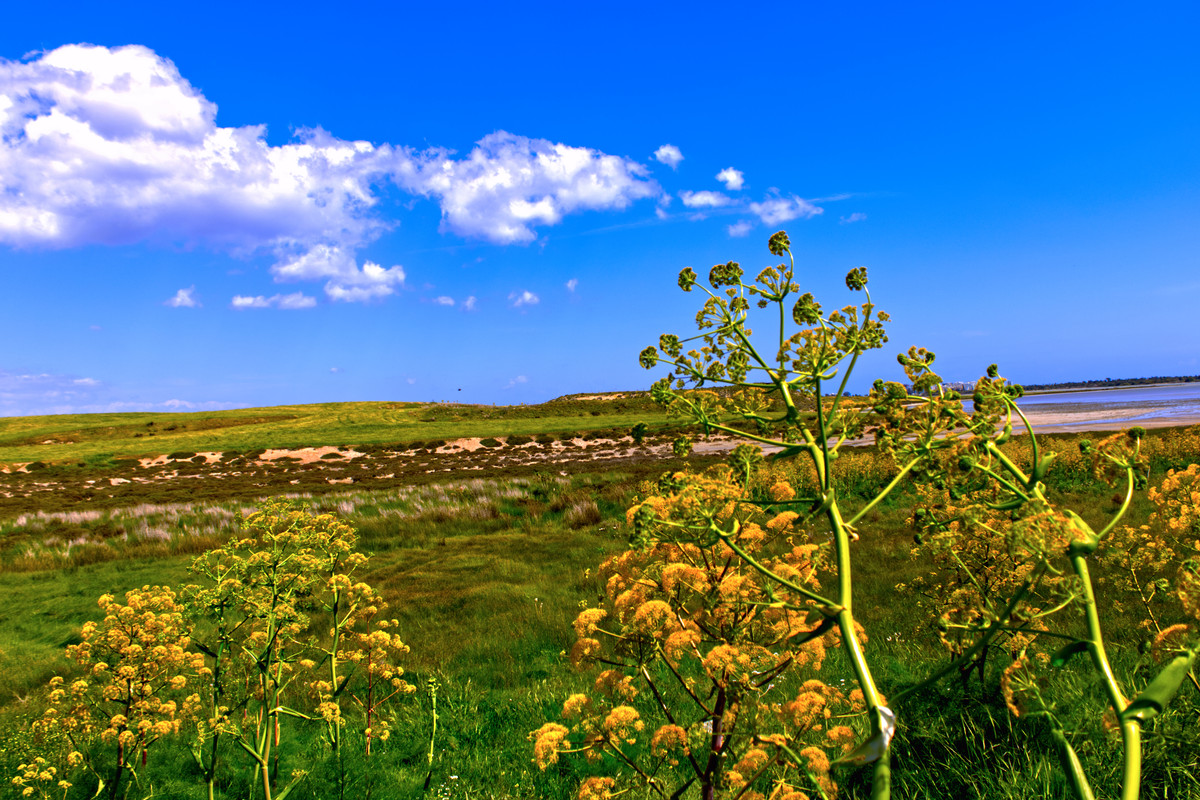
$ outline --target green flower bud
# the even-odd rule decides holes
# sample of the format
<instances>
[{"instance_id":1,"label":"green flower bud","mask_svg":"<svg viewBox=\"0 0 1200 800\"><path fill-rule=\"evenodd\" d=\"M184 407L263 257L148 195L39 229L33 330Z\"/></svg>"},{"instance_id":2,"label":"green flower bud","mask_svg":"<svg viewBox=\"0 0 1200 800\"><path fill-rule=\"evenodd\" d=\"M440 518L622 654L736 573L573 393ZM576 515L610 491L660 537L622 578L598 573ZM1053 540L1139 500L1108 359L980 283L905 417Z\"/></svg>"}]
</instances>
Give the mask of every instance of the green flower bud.
<instances>
[{"instance_id":1,"label":"green flower bud","mask_svg":"<svg viewBox=\"0 0 1200 800\"><path fill-rule=\"evenodd\" d=\"M724 286L734 286L738 284L743 273L738 262L730 261L724 264L717 264L710 270L709 279L710 285L715 289Z\"/></svg>"},{"instance_id":2,"label":"green flower bud","mask_svg":"<svg viewBox=\"0 0 1200 800\"><path fill-rule=\"evenodd\" d=\"M999 377L998 366L997 364L992 364L988 366L986 373L988 378L995 379Z\"/></svg>"},{"instance_id":3,"label":"green flower bud","mask_svg":"<svg viewBox=\"0 0 1200 800\"><path fill-rule=\"evenodd\" d=\"M820 305L815 299L812 293L806 293L798 299L793 308L792 316L795 322L800 325L813 325L818 323L821 318L821 309Z\"/></svg>"},{"instance_id":4,"label":"green flower bud","mask_svg":"<svg viewBox=\"0 0 1200 800\"><path fill-rule=\"evenodd\" d=\"M678 284L683 291L690 292L697 281L697 275L691 267L687 267L680 272L678 279Z\"/></svg>"},{"instance_id":5,"label":"green flower bud","mask_svg":"<svg viewBox=\"0 0 1200 800\"><path fill-rule=\"evenodd\" d=\"M681 343L678 336L670 334L664 334L660 336L659 347L666 353L673 358L677 358L681 353Z\"/></svg>"},{"instance_id":6,"label":"green flower bud","mask_svg":"<svg viewBox=\"0 0 1200 800\"><path fill-rule=\"evenodd\" d=\"M769 251L774 255L779 256L790 250L790 241L785 231L779 231L770 236L768 244Z\"/></svg>"},{"instance_id":7,"label":"green flower bud","mask_svg":"<svg viewBox=\"0 0 1200 800\"><path fill-rule=\"evenodd\" d=\"M736 350L730 356L728 362L728 370L730 379L735 382L740 383L745 381L748 369L749 361L748 355L743 350Z\"/></svg>"},{"instance_id":8,"label":"green flower bud","mask_svg":"<svg viewBox=\"0 0 1200 800\"><path fill-rule=\"evenodd\" d=\"M731 311L738 312L747 310L749 306L748 301L743 297L735 297L730 304Z\"/></svg>"},{"instance_id":9,"label":"green flower bud","mask_svg":"<svg viewBox=\"0 0 1200 800\"><path fill-rule=\"evenodd\" d=\"M689 455L692 450L692 442L690 438L686 436L682 436L673 441L673 452L676 457L683 458Z\"/></svg>"},{"instance_id":10,"label":"green flower bud","mask_svg":"<svg viewBox=\"0 0 1200 800\"><path fill-rule=\"evenodd\" d=\"M651 369L658 363L658 352L653 346L649 346L642 351L639 356L639 362L644 369Z\"/></svg>"},{"instance_id":11,"label":"green flower bud","mask_svg":"<svg viewBox=\"0 0 1200 800\"><path fill-rule=\"evenodd\" d=\"M845 280L847 287L851 290L856 291L863 290L867 283L867 269L863 265L852 269L847 275Z\"/></svg>"},{"instance_id":12,"label":"green flower bud","mask_svg":"<svg viewBox=\"0 0 1200 800\"><path fill-rule=\"evenodd\" d=\"M652 401L658 405L665 407L669 405L674 398L671 391L671 382L674 376L670 376L653 383L651 387L650 394Z\"/></svg>"}]
</instances>

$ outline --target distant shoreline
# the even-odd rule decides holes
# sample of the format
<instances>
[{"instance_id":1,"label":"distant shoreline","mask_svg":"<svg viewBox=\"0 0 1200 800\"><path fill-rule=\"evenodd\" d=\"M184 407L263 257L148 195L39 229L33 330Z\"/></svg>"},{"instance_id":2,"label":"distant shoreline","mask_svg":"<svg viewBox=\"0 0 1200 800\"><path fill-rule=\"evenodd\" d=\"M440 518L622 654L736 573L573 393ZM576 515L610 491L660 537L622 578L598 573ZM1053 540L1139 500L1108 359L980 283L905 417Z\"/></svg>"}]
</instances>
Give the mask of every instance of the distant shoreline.
<instances>
[{"instance_id":1,"label":"distant shoreline","mask_svg":"<svg viewBox=\"0 0 1200 800\"><path fill-rule=\"evenodd\" d=\"M1048 384L1036 384L1022 385L1027 394L1065 393L1069 392L1102 390L1109 389L1174 385L1200 382L1200 376L1156 376L1147 378L1113 379L1067 382Z\"/></svg>"},{"instance_id":2,"label":"distant shoreline","mask_svg":"<svg viewBox=\"0 0 1200 800\"><path fill-rule=\"evenodd\" d=\"M1115 389L1132 388L1150 388L1174 386L1200 382L1195 380L1177 380L1154 383L1143 383L1088 385L1072 385L1068 388L1037 388L1033 389L1023 386L1024 394L1028 396L1036 395L1080 393L1106 391Z\"/></svg>"}]
</instances>

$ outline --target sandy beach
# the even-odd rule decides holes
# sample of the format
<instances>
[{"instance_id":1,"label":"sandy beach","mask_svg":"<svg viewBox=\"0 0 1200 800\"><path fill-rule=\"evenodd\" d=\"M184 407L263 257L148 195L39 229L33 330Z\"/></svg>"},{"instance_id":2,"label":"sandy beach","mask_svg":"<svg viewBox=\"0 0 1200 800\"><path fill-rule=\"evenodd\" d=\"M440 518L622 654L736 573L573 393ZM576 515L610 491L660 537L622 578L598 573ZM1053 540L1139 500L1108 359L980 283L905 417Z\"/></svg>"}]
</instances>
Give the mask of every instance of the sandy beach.
<instances>
[{"instance_id":1,"label":"sandy beach","mask_svg":"<svg viewBox=\"0 0 1200 800\"><path fill-rule=\"evenodd\" d=\"M1170 384L1030 395L1018 402L1034 431L1047 433L1076 432L1086 430L1113 430L1137 426L1153 428L1200 425L1200 385L1193 384Z\"/></svg>"}]
</instances>

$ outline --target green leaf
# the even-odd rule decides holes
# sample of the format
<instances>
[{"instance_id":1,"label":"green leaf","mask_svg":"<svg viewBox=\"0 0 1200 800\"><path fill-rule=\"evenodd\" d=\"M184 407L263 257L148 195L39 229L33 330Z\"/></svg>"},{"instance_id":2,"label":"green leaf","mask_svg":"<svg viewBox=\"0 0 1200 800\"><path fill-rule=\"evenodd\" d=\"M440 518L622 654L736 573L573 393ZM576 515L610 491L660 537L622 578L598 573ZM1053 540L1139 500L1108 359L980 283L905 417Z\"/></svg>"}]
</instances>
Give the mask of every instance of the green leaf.
<instances>
[{"instance_id":1,"label":"green leaf","mask_svg":"<svg viewBox=\"0 0 1200 800\"><path fill-rule=\"evenodd\" d=\"M1051 665L1055 667L1061 668L1075 655L1079 653L1088 651L1090 647L1090 642L1083 640L1077 640L1065 646L1052 655L1051 660Z\"/></svg>"},{"instance_id":2,"label":"green leaf","mask_svg":"<svg viewBox=\"0 0 1200 800\"><path fill-rule=\"evenodd\" d=\"M820 637L833 627L837 620L836 616L825 616L816 628L792 640L791 644L794 646L799 645Z\"/></svg>"},{"instance_id":3,"label":"green leaf","mask_svg":"<svg viewBox=\"0 0 1200 800\"><path fill-rule=\"evenodd\" d=\"M1133 719L1143 722L1151 720L1164 710L1186 677L1197 655L1197 651L1193 650L1174 658L1146 688L1121 712L1120 717L1122 721Z\"/></svg>"},{"instance_id":4,"label":"green leaf","mask_svg":"<svg viewBox=\"0 0 1200 800\"><path fill-rule=\"evenodd\" d=\"M1088 782L1081 763L1076 753L1061 729L1056 728L1051 732L1058 746L1061 763L1076 797L1080 800L1096 800Z\"/></svg>"},{"instance_id":5,"label":"green leaf","mask_svg":"<svg viewBox=\"0 0 1200 800\"><path fill-rule=\"evenodd\" d=\"M1047 473L1057 454L1052 452L1040 459L1038 464L1034 468L1032 477L1029 485L1032 489L1032 486L1043 479Z\"/></svg>"},{"instance_id":6,"label":"green leaf","mask_svg":"<svg viewBox=\"0 0 1200 800\"><path fill-rule=\"evenodd\" d=\"M793 458L807 452L807 445L793 445L777 452L768 457L770 461Z\"/></svg>"},{"instance_id":7,"label":"green leaf","mask_svg":"<svg viewBox=\"0 0 1200 800\"><path fill-rule=\"evenodd\" d=\"M1099 538L1087 523L1074 512L1068 509L1064 512L1068 520L1068 527L1073 537L1068 549L1068 555L1072 557L1080 556L1085 557L1092 554L1098 548Z\"/></svg>"}]
</instances>

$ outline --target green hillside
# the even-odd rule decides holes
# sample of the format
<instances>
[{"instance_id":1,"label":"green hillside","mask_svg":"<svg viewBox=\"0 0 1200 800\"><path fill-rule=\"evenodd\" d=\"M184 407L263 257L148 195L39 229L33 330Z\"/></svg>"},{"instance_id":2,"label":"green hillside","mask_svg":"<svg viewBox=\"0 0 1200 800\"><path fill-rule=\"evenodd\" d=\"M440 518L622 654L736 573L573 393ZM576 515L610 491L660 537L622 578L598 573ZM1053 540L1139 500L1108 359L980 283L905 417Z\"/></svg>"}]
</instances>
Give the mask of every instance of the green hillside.
<instances>
[{"instance_id":1,"label":"green hillside","mask_svg":"<svg viewBox=\"0 0 1200 800\"><path fill-rule=\"evenodd\" d=\"M486 437L628 428L642 421L657 427L668 420L644 393L564 397L536 405L502 406L392 402L348 402L186 413L113 413L0 418L0 463L44 462L49 464L158 455L178 451L250 450L270 447L349 446L471 437Z\"/></svg>"}]
</instances>

